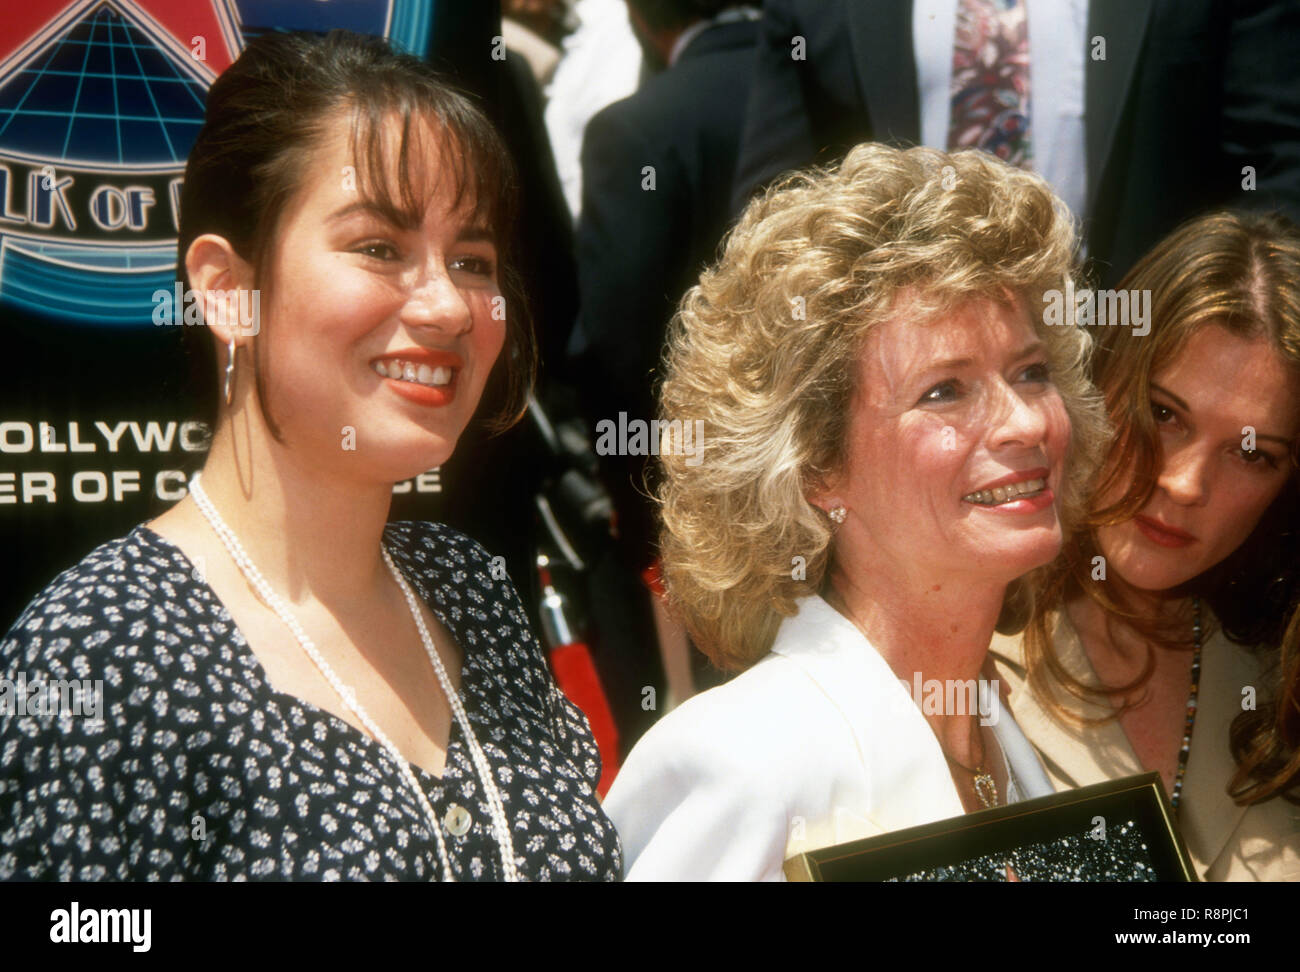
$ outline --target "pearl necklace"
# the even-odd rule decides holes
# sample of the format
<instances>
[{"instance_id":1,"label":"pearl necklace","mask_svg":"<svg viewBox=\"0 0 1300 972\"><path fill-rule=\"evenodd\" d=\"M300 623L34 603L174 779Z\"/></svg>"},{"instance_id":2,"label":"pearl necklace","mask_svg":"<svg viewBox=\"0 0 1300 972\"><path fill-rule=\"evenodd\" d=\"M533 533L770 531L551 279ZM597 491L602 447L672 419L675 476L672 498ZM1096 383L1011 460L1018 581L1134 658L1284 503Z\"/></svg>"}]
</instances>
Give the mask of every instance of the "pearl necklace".
<instances>
[{"instance_id":1,"label":"pearl necklace","mask_svg":"<svg viewBox=\"0 0 1300 972\"><path fill-rule=\"evenodd\" d=\"M196 472L190 484L190 494L244 575L265 602L291 630L305 652L332 687L395 762L426 815L435 838L445 881L455 881L437 816L409 764L383 731L363 709L353 689L340 679L321 655L303 629L248 556L238 538L221 517L200 484L200 475ZM409 584L395 565L388 551L381 545L381 554L391 574L399 585L446 697L469 748L489 805L495 835L500 848L505 881L519 881L508 823L499 791L493 779L484 754L473 733L458 693L452 687L441 659L434 646Z\"/></svg>"}]
</instances>

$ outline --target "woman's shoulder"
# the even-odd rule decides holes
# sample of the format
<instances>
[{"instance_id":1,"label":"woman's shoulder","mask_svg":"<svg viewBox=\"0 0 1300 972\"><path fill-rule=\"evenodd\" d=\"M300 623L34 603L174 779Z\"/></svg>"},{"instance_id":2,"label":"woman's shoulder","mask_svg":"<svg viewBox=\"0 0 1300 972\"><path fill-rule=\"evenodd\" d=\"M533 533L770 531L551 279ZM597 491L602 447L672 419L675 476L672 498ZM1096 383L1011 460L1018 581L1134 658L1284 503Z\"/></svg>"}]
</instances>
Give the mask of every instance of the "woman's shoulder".
<instances>
[{"instance_id":1,"label":"woman's shoulder","mask_svg":"<svg viewBox=\"0 0 1300 972\"><path fill-rule=\"evenodd\" d=\"M159 537L142 522L122 536L102 542L86 554L81 560L60 572L36 597L58 597L88 581L107 580L111 581L140 580L150 583L167 571L183 572L166 543L159 543Z\"/></svg>"},{"instance_id":2,"label":"woman's shoulder","mask_svg":"<svg viewBox=\"0 0 1300 972\"><path fill-rule=\"evenodd\" d=\"M820 709L834 715L829 706L819 705L819 694L794 662L780 654L770 653L728 681L689 698L661 717L638 741L627 763L655 763L687 775L693 770L712 774L760 775L769 779L775 764L806 764L807 748L803 743L811 719L815 722Z\"/></svg>"},{"instance_id":3,"label":"woman's shoulder","mask_svg":"<svg viewBox=\"0 0 1300 972\"><path fill-rule=\"evenodd\" d=\"M479 541L447 525L432 521L408 520L387 523L384 535L395 555L419 566L423 573L460 584L470 583L489 590L508 580L504 557L491 555Z\"/></svg>"},{"instance_id":4,"label":"woman's shoulder","mask_svg":"<svg viewBox=\"0 0 1300 972\"><path fill-rule=\"evenodd\" d=\"M785 767L785 779L794 780L852 760L850 753L859 753L861 738L889 722L890 714L881 708L882 701L897 701L894 694L878 685L877 677L888 670L859 632L817 596L800 602L798 611L782 624L771 649L760 660L726 683L693 697L661 718L637 745L667 761L690 761L706 767L767 775L774 762ZM818 758L810 757L809 738L819 740L813 750Z\"/></svg>"},{"instance_id":5,"label":"woman's shoulder","mask_svg":"<svg viewBox=\"0 0 1300 972\"><path fill-rule=\"evenodd\" d=\"M443 523L425 520L403 520L388 522L385 527L385 534L403 550L445 555L457 560L467 559L476 562L491 562L491 556L477 540Z\"/></svg>"},{"instance_id":6,"label":"woman's shoulder","mask_svg":"<svg viewBox=\"0 0 1300 972\"><path fill-rule=\"evenodd\" d=\"M836 790L837 767L856 766L851 738L835 731L836 712L792 659L771 652L753 666L726 683L694 696L663 716L634 746L605 799L604 807L623 839L629 879L672 880L747 880L780 878L792 819L822 819L825 809L821 804Z\"/></svg>"},{"instance_id":7,"label":"woman's shoulder","mask_svg":"<svg viewBox=\"0 0 1300 972\"><path fill-rule=\"evenodd\" d=\"M0 644L0 666L33 665L73 649L93 649L112 640L116 629L137 630L167 622L168 614L160 599L173 603L181 601L196 582L182 563L141 524L124 536L99 544L74 565L61 572L27 604Z\"/></svg>"},{"instance_id":8,"label":"woman's shoulder","mask_svg":"<svg viewBox=\"0 0 1300 972\"><path fill-rule=\"evenodd\" d=\"M516 626L530 630L518 593L508 573L505 558L490 554L480 542L444 524L431 521L396 521L385 525L385 539L396 560L410 569L405 572L428 602L443 607L458 616L462 610L469 610L482 621L505 616Z\"/></svg>"},{"instance_id":9,"label":"woman's shoulder","mask_svg":"<svg viewBox=\"0 0 1300 972\"><path fill-rule=\"evenodd\" d=\"M483 660L495 666L510 666L515 672L516 687L542 694L549 692L550 672L518 593L508 573L504 557L491 555L478 541L446 525L427 521L400 521L387 524L385 538L390 551L417 594L436 611L465 651L488 650Z\"/></svg>"}]
</instances>

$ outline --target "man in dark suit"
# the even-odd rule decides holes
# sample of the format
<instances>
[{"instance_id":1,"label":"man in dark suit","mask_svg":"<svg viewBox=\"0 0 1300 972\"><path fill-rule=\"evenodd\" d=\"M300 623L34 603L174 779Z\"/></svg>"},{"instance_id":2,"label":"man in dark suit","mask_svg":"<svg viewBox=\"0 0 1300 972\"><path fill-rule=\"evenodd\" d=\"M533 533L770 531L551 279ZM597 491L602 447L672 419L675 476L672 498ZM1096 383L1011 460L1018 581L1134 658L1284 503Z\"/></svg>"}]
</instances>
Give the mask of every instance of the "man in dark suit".
<instances>
[{"instance_id":1,"label":"man in dark suit","mask_svg":"<svg viewBox=\"0 0 1300 972\"><path fill-rule=\"evenodd\" d=\"M666 327L681 297L712 259L730 223L730 199L758 27L758 10L716 0L628 0L633 23L651 58L667 65L632 96L602 109L587 125L582 152L583 190L577 237L580 310L571 349L574 381L582 388L585 411L593 430L605 418L617 423L620 411L647 422L655 416L655 387ZM638 577L655 557L655 512L641 485L648 464L643 456L601 456L602 471L617 510L620 536L618 579L607 577L605 582L637 585L638 596L593 597L593 609L631 599L647 607L640 624L625 617L595 626L606 636L627 639L614 650L602 646L602 660L616 653L622 671L606 681L623 680L637 689L634 696L611 684L610 701L628 746L661 713L641 708L641 686L663 686L646 594ZM643 628L652 636L648 642L636 636Z\"/></svg>"},{"instance_id":2,"label":"man in dark suit","mask_svg":"<svg viewBox=\"0 0 1300 972\"><path fill-rule=\"evenodd\" d=\"M582 374L584 384L603 376L610 400L600 407L618 405L632 417L650 418L653 414L652 381L666 326L680 298L711 259L730 222L730 196L759 22L742 15L720 22L696 16L660 41L660 56L667 60L678 40L686 39L669 68L649 79L634 95L602 109L587 125L582 153L583 199L578 225L578 252L581 334L570 347L599 365L600 375ZM654 3L645 6L679 9L682 17L708 5L694 0L677 0L676 4ZM656 27L642 23L641 35L654 37ZM642 0L629 0L632 12L637 13ZM718 14L731 5L714 1ZM600 410L599 417L618 417Z\"/></svg>"},{"instance_id":3,"label":"man in dark suit","mask_svg":"<svg viewBox=\"0 0 1300 972\"><path fill-rule=\"evenodd\" d=\"M1086 45L1082 63L1082 148L1079 207L1088 253L1103 286L1111 285L1150 247L1183 220L1213 206L1279 209L1295 219L1300 213L1300 5L1295 0L1092 0L1079 10L1082 35L1067 41ZM768 0L733 201L738 212L754 190L785 170L838 158L852 145L869 139L910 145L923 143L913 0ZM1084 0L1030 4L1030 77L1034 77L1034 18L1046 11L1065 11ZM927 9L944 9L943 2L928 2Z\"/></svg>"}]
</instances>

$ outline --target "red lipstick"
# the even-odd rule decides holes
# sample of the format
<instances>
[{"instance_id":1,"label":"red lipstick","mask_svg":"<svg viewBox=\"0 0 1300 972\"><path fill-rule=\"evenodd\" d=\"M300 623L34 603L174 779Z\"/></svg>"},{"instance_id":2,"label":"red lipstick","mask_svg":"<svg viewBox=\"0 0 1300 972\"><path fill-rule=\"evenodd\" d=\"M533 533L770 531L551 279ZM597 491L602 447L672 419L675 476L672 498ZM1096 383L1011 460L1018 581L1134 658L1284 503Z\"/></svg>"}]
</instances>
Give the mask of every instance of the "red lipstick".
<instances>
[{"instance_id":1,"label":"red lipstick","mask_svg":"<svg viewBox=\"0 0 1300 972\"><path fill-rule=\"evenodd\" d=\"M433 386L400 378L376 374L384 385L406 400L425 406L444 406L450 404L455 397L459 375L464 366L462 358L453 352L441 351L418 347L413 347L381 355L371 360L371 367L374 371L377 365L388 366L393 362L408 363L418 367L422 365L432 369L445 368L451 371L450 379L446 384Z\"/></svg>"}]
</instances>

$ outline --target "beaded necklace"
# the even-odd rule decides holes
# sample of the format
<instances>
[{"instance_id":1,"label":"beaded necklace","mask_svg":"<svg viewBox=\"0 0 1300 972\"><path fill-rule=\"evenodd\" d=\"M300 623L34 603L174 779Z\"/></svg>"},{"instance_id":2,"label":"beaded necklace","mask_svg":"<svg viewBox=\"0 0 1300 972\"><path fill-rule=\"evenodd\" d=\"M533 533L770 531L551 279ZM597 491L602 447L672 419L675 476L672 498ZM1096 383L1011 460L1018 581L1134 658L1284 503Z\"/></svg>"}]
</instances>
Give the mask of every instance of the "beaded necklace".
<instances>
[{"instance_id":1,"label":"beaded necklace","mask_svg":"<svg viewBox=\"0 0 1300 972\"><path fill-rule=\"evenodd\" d=\"M389 738L361 706L354 690L340 679L321 655L281 598L277 595L244 550L238 538L217 511L200 484L200 475L196 472L190 484L190 493L238 567L264 601L291 630L305 652L340 697L387 752L416 796L435 837L445 882L455 881L437 816L409 764ZM458 693L453 688L419 610L413 593L386 549L381 546L382 557L402 592L443 690L466 741L488 801L494 832L500 848L505 881L519 881L510 838L510 830L501 798L483 752L474 735ZM448 829L459 836L468 830L468 815L459 807L449 811Z\"/></svg>"},{"instance_id":2,"label":"beaded necklace","mask_svg":"<svg viewBox=\"0 0 1300 972\"><path fill-rule=\"evenodd\" d=\"M1202 643L1202 631L1199 598L1193 598L1194 616L1193 626L1194 640L1194 651L1192 667L1192 683L1185 716L1184 733L1179 755L1179 761L1170 801L1173 810L1178 813L1185 773L1190 751L1191 740L1196 717L1201 665Z\"/></svg>"}]
</instances>

